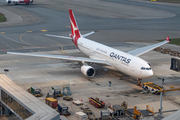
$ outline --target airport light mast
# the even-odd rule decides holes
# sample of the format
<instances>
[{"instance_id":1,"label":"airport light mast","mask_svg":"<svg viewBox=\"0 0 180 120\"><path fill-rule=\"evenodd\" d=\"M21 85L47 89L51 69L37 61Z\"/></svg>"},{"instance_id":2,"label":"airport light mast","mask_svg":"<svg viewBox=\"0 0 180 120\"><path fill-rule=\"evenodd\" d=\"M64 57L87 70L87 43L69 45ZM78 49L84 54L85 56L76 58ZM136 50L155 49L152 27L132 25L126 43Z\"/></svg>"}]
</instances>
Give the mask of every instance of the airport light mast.
<instances>
[{"instance_id":1,"label":"airport light mast","mask_svg":"<svg viewBox=\"0 0 180 120\"><path fill-rule=\"evenodd\" d=\"M150 91L143 92L139 92L142 94L155 93L156 92L160 93L160 106L159 113L157 117L161 119L165 117L163 116L162 111L162 107L163 109L162 104L162 94L165 92L171 91L175 91L180 90L180 88L174 88L176 89L171 89L165 90L163 89L161 90L152 91L148 92ZM162 80L162 89L163 87L164 81L164 77ZM173 88L173 87L172 86L172 88Z\"/></svg>"}]
</instances>

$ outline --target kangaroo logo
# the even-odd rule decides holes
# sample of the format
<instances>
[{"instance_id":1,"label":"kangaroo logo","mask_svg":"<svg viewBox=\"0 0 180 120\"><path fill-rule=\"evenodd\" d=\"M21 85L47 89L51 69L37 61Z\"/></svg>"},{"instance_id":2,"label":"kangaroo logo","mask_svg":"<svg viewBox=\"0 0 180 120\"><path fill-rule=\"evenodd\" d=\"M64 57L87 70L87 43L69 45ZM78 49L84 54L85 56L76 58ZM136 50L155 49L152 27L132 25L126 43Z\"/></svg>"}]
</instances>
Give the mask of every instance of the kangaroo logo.
<instances>
[{"instance_id":1,"label":"kangaroo logo","mask_svg":"<svg viewBox=\"0 0 180 120\"><path fill-rule=\"evenodd\" d=\"M75 26L73 22L71 21L73 20L70 20L73 30L73 37L75 35L75 31L78 30L77 26Z\"/></svg>"}]
</instances>

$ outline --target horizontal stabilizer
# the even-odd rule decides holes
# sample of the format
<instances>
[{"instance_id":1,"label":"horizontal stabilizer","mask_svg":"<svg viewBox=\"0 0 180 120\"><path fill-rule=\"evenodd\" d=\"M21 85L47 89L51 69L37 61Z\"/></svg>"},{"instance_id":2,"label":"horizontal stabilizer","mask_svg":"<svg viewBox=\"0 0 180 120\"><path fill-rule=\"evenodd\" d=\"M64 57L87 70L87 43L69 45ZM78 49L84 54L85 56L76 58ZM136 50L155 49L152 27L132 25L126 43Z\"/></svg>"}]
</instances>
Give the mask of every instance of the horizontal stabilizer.
<instances>
[{"instance_id":1,"label":"horizontal stabilizer","mask_svg":"<svg viewBox=\"0 0 180 120\"><path fill-rule=\"evenodd\" d=\"M81 36L86 37L96 32L92 31L92 32L84 34L84 35Z\"/></svg>"},{"instance_id":2,"label":"horizontal stabilizer","mask_svg":"<svg viewBox=\"0 0 180 120\"><path fill-rule=\"evenodd\" d=\"M72 38L70 37L60 36L56 35L44 34L47 36L56 37L60 38L71 39L72 41Z\"/></svg>"}]
</instances>

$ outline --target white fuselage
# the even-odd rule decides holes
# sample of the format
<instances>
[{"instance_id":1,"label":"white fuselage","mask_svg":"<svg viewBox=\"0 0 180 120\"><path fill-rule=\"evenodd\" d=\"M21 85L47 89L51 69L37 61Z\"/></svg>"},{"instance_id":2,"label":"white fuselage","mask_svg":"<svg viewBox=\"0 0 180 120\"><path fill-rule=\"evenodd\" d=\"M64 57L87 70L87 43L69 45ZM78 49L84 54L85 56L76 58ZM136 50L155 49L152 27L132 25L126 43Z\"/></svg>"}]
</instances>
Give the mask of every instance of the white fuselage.
<instances>
[{"instance_id":1,"label":"white fuselage","mask_svg":"<svg viewBox=\"0 0 180 120\"><path fill-rule=\"evenodd\" d=\"M129 54L113 48L107 46L90 40L82 37L80 37L77 42L78 47L81 52L93 59L105 60L106 61L113 67L117 70L129 76L135 77L140 79L147 78L153 76L153 72L150 66L147 62L140 58Z\"/></svg>"}]
</instances>

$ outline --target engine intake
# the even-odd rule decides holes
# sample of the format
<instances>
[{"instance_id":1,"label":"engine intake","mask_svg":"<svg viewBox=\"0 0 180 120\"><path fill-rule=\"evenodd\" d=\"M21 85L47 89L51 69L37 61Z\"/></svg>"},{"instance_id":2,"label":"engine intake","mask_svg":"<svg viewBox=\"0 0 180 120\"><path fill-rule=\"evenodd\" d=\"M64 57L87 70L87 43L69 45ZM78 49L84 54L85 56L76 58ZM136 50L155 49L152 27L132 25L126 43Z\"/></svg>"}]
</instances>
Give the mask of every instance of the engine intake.
<instances>
[{"instance_id":1,"label":"engine intake","mask_svg":"<svg viewBox=\"0 0 180 120\"><path fill-rule=\"evenodd\" d=\"M92 67L87 65L83 65L81 68L81 71L85 76L92 77L95 75L95 69Z\"/></svg>"}]
</instances>

